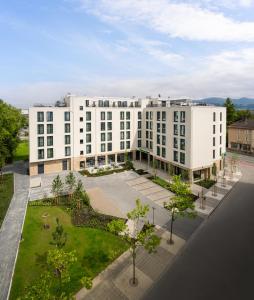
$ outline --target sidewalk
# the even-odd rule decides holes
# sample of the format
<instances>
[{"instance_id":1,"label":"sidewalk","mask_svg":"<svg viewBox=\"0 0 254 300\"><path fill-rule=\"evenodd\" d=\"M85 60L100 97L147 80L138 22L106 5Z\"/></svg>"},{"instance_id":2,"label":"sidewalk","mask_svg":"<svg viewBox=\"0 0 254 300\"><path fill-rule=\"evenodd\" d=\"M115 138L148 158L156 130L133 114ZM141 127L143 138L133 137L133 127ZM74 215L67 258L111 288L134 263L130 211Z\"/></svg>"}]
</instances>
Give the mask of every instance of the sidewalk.
<instances>
[{"instance_id":1,"label":"sidewalk","mask_svg":"<svg viewBox=\"0 0 254 300\"><path fill-rule=\"evenodd\" d=\"M170 245L166 242L169 238L169 232L156 225L157 234L162 237L160 245L157 249L157 252L153 254L149 254L142 248L138 249L136 264L136 274L138 281L138 285L134 287L129 284L129 281L132 276L132 258L129 250L127 251L116 260L105 270L93 280L93 287L90 291L84 288L76 294L76 300L82 300L84 299L89 300L96 299L113 300L117 300L121 299L126 300L137 300L142 298L146 292L162 274L170 264L175 256L186 242L175 235L173 236L174 244Z\"/></svg>"},{"instance_id":2,"label":"sidewalk","mask_svg":"<svg viewBox=\"0 0 254 300\"><path fill-rule=\"evenodd\" d=\"M14 174L14 194L9 207L0 231L0 300L4 300L8 299L12 278L15 266L15 263L21 235L24 217L25 215L28 198L28 194L29 182L27 175L21 173L26 171L21 164L16 164L13 166Z\"/></svg>"}]
</instances>

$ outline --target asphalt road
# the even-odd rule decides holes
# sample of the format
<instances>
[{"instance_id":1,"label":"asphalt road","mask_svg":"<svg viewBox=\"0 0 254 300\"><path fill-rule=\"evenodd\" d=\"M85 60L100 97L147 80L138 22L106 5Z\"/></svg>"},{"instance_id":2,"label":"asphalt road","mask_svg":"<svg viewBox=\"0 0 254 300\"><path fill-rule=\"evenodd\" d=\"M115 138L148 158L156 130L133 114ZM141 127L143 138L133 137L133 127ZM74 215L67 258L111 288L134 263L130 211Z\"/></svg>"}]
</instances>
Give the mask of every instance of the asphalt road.
<instances>
[{"instance_id":1,"label":"asphalt road","mask_svg":"<svg viewBox=\"0 0 254 300\"><path fill-rule=\"evenodd\" d=\"M153 288L154 289L148 291L144 299L150 300L155 299L186 300L211 300L245 300L254 299L254 166L252 159L248 158L240 163L243 176L216 210L200 227L192 236L186 246L167 271ZM244 156L239 159L244 160Z\"/></svg>"}]
</instances>

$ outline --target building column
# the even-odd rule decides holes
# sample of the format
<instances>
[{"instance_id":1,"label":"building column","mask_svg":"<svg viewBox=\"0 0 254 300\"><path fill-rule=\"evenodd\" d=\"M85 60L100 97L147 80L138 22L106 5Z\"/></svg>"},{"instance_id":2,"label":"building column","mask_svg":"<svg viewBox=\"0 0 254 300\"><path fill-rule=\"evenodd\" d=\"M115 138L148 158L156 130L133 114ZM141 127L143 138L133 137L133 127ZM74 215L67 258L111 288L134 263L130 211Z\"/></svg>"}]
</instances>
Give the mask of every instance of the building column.
<instances>
[{"instance_id":1,"label":"building column","mask_svg":"<svg viewBox=\"0 0 254 300\"><path fill-rule=\"evenodd\" d=\"M98 167L98 158L99 157L95 156L95 167Z\"/></svg>"},{"instance_id":2,"label":"building column","mask_svg":"<svg viewBox=\"0 0 254 300\"><path fill-rule=\"evenodd\" d=\"M150 166L150 153L147 154L148 160L148 170Z\"/></svg>"},{"instance_id":3,"label":"building column","mask_svg":"<svg viewBox=\"0 0 254 300\"><path fill-rule=\"evenodd\" d=\"M191 170L189 170L189 181L191 185L193 182L193 171Z\"/></svg>"},{"instance_id":4,"label":"building column","mask_svg":"<svg viewBox=\"0 0 254 300\"><path fill-rule=\"evenodd\" d=\"M117 154L115 154L115 163L117 163Z\"/></svg>"},{"instance_id":5,"label":"building column","mask_svg":"<svg viewBox=\"0 0 254 300\"><path fill-rule=\"evenodd\" d=\"M108 155L105 155L105 165L108 165Z\"/></svg>"},{"instance_id":6,"label":"building column","mask_svg":"<svg viewBox=\"0 0 254 300\"><path fill-rule=\"evenodd\" d=\"M136 150L135 150L132 152L133 154L132 153L133 157L132 159L133 161L136 160Z\"/></svg>"}]
</instances>

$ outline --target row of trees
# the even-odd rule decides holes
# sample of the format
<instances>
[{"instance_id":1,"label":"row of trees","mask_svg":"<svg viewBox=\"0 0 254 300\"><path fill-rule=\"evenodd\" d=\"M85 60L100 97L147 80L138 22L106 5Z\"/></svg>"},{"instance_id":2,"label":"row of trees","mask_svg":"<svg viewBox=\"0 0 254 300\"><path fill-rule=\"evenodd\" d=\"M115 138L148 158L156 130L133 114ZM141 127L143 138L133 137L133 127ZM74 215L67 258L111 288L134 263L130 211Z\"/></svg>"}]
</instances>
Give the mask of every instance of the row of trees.
<instances>
[{"instance_id":1,"label":"row of trees","mask_svg":"<svg viewBox=\"0 0 254 300\"><path fill-rule=\"evenodd\" d=\"M225 101L224 105L227 109L227 125L229 125L239 120L252 119L254 118L254 115L249 111L251 110L238 110L236 109L234 104L230 98L227 98Z\"/></svg>"}]
</instances>

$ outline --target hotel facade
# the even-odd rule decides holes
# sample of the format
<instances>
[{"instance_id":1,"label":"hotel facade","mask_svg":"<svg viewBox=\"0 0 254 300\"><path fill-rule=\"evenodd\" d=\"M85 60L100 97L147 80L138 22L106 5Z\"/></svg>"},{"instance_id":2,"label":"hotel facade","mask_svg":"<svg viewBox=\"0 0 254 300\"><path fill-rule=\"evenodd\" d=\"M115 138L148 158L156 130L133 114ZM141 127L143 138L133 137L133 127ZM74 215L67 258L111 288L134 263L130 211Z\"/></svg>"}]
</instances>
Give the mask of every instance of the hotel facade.
<instances>
[{"instance_id":1,"label":"hotel facade","mask_svg":"<svg viewBox=\"0 0 254 300\"><path fill-rule=\"evenodd\" d=\"M211 173L211 169L215 162L219 170L223 167L222 157L226 150L226 109L222 107L209 106L196 104L189 100L164 100L160 98L148 98L142 99L132 98L82 97L67 95L63 102L55 106L36 106L29 109L30 167L30 175L46 174L68 170L78 171L93 166L108 165L114 163L123 163L126 151L132 160L139 160L151 165L156 159L158 168L168 171L169 166L175 175L188 172L190 181L200 178L208 178Z\"/></svg>"}]
</instances>

